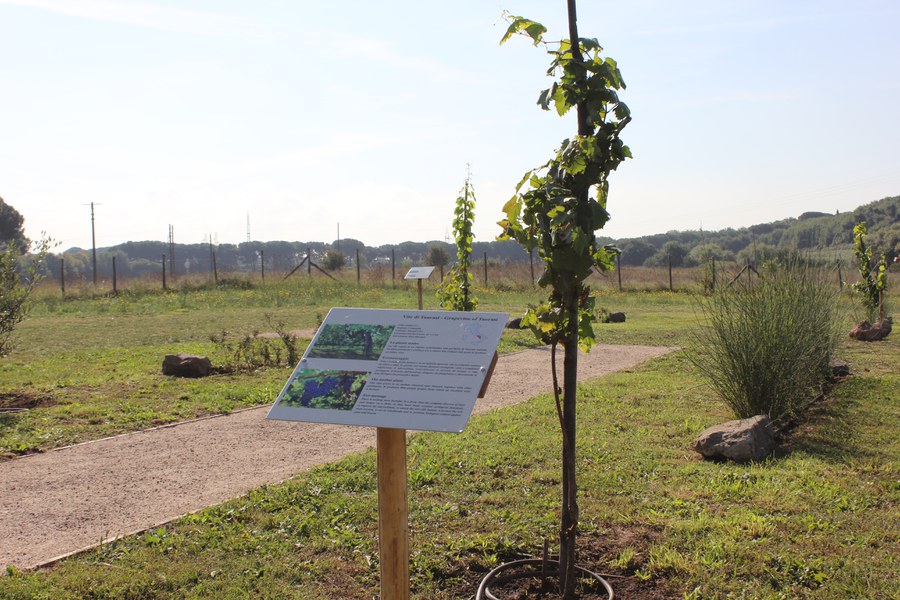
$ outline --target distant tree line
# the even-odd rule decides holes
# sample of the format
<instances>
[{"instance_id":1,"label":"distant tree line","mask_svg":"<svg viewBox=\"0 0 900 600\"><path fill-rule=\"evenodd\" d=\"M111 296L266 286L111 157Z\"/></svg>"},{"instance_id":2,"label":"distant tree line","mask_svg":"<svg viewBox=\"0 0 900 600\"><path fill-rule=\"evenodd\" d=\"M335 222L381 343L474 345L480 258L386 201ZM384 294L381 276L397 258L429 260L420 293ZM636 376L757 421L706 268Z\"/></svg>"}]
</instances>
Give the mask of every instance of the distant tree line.
<instances>
[{"instance_id":1,"label":"distant tree line","mask_svg":"<svg viewBox=\"0 0 900 600\"><path fill-rule=\"evenodd\" d=\"M891 260L900 253L900 195L867 204L847 213L835 214L815 212L784 220L741 228L712 231L677 231L626 239L598 238L598 244L615 244L621 251L621 264L629 266L667 266L670 259L674 267L702 265L714 258L718 261L756 262L796 251L823 252L831 257L849 259L852 255L853 226L862 221L866 222L871 246ZM249 242L237 244L175 244L175 275L210 273L214 251L217 273L255 273L260 271L261 253L264 257L266 273L285 273L299 265L309 250L314 263L323 267L342 263L327 257L337 252L344 256L344 268L355 268L358 250L360 267L383 266L389 268L393 259L398 269L431 261L437 266L450 266L457 253L455 244L442 241L416 242L408 241L393 245L367 246L360 240L346 238L330 243L289 241ZM117 275L123 278L159 273L163 254L169 262L169 244L162 241L134 241L98 250L98 276L109 279L112 272L112 258L116 257ZM480 261L486 253L490 263L528 263L529 255L514 241L474 242L472 249L472 261ZM48 259L47 270L52 277L59 277L59 259L65 257L66 277L89 277L91 273L91 249L72 248ZM21 232L21 223L17 220L12 230Z\"/></svg>"},{"instance_id":2,"label":"distant tree line","mask_svg":"<svg viewBox=\"0 0 900 600\"><path fill-rule=\"evenodd\" d=\"M671 257L673 266L693 266L706 263L712 258L721 261L755 262L787 253L827 250L835 250L837 256L849 259L852 255L853 229L858 222L866 221L872 246L887 254L889 260L900 254L900 196L886 198L860 207L851 212L836 214L809 212L794 218L737 229L726 229L715 231L676 231L630 239L618 240L616 244L622 252L620 261L625 265L665 266Z\"/></svg>"}]
</instances>

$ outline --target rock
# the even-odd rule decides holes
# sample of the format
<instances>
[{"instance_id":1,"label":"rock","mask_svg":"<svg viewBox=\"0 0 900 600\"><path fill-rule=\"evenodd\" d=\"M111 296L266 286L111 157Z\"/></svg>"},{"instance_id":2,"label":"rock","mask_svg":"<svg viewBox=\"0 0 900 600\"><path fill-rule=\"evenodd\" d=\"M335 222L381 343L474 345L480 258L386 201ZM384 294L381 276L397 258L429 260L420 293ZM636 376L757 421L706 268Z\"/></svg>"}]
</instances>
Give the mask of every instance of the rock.
<instances>
[{"instance_id":1,"label":"rock","mask_svg":"<svg viewBox=\"0 0 900 600\"><path fill-rule=\"evenodd\" d=\"M166 355L162 365L162 372L164 375L180 377L204 377L210 375L212 368L211 361L206 357L183 354L174 355Z\"/></svg>"},{"instance_id":2,"label":"rock","mask_svg":"<svg viewBox=\"0 0 900 600\"><path fill-rule=\"evenodd\" d=\"M607 322L612 323L624 323L626 320L626 316L624 312L615 312L609 314Z\"/></svg>"},{"instance_id":3,"label":"rock","mask_svg":"<svg viewBox=\"0 0 900 600\"><path fill-rule=\"evenodd\" d=\"M770 420L767 415L758 415L751 418L731 421L708 428L699 435L694 442L694 449L706 458L715 459L729 459L736 462L759 461L764 459L774 449L775 443Z\"/></svg>"},{"instance_id":4,"label":"rock","mask_svg":"<svg viewBox=\"0 0 900 600\"><path fill-rule=\"evenodd\" d=\"M850 338L860 341L878 341L886 338L892 329L892 317L887 317L882 320L878 321L873 325L867 321L863 321L856 325L849 333Z\"/></svg>"},{"instance_id":5,"label":"rock","mask_svg":"<svg viewBox=\"0 0 900 600\"><path fill-rule=\"evenodd\" d=\"M505 327L509 329L522 329L521 323L522 319L520 316L519 318L515 318L508 321Z\"/></svg>"},{"instance_id":6,"label":"rock","mask_svg":"<svg viewBox=\"0 0 900 600\"><path fill-rule=\"evenodd\" d=\"M833 379L837 379L849 376L851 372L849 364L845 361L840 359L832 359L830 362L831 376Z\"/></svg>"}]
</instances>

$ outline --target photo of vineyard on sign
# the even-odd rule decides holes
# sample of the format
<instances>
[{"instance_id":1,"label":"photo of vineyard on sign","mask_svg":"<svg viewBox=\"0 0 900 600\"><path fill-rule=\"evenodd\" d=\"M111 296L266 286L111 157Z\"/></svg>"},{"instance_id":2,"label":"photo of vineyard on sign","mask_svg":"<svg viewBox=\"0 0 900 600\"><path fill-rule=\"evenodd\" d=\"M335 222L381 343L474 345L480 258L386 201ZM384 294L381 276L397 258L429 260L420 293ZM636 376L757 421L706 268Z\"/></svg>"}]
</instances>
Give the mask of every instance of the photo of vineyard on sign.
<instances>
[{"instance_id":1,"label":"photo of vineyard on sign","mask_svg":"<svg viewBox=\"0 0 900 600\"><path fill-rule=\"evenodd\" d=\"M320 358L362 360L378 360L395 327L391 326L356 324L325 324L318 336L315 345L307 355L311 358Z\"/></svg>"},{"instance_id":2,"label":"photo of vineyard on sign","mask_svg":"<svg viewBox=\"0 0 900 600\"><path fill-rule=\"evenodd\" d=\"M368 372L333 370L306 369L297 371L292 378L282 400L285 405L299 407L336 410L352 410L369 376Z\"/></svg>"}]
</instances>

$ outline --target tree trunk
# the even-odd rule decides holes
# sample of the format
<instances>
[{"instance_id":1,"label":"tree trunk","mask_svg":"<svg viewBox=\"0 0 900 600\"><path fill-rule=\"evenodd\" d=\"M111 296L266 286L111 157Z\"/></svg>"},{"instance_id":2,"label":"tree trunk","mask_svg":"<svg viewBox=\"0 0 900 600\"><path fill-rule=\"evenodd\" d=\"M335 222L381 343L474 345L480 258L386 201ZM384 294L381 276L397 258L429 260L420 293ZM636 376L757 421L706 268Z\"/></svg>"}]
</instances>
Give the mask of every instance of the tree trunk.
<instances>
[{"instance_id":1,"label":"tree trunk","mask_svg":"<svg viewBox=\"0 0 900 600\"><path fill-rule=\"evenodd\" d=\"M567 316L567 330L564 335L565 341L563 411L562 417L563 441L562 476L562 504L560 530L560 592L564 600L574 600L576 590L576 540L579 518L577 499L576 464L576 396L578 337L578 315L580 282L576 281L573 273L565 298L564 310ZM583 62L578 34L576 0L567 0L569 33L573 61L577 63ZM580 102L577 107L578 136L587 136L593 133L589 114L585 105ZM589 188L574 190L577 202L582 207L576 211L586 210L589 198Z\"/></svg>"},{"instance_id":2,"label":"tree trunk","mask_svg":"<svg viewBox=\"0 0 900 600\"><path fill-rule=\"evenodd\" d=\"M576 570L576 540L579 515L577 500L576 459L576 393L578 358L578 297L573 292L568 299L566 310L569 326L564 339L565 354L564 358L563 389L562 432L563 443L562 452L562 498L560 532L560 593L565 600L572 600L575 596Z\"/></svg>"}]
</instances>

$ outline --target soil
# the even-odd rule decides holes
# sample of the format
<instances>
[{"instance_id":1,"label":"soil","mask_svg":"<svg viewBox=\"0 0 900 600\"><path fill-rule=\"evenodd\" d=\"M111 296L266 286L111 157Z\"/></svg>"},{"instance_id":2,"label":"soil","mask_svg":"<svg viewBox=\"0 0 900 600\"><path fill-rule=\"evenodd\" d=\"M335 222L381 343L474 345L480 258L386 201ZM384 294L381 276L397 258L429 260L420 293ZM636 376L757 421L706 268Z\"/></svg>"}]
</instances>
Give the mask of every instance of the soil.
<instances>
[{"instance_id":1,"label":"soil","mask_svg":"<svg viewBox=\"0 0 900 600\"><path fill-rule=\"evenodd\" d=\"M367 428L265 420L269 406L265 406L71 446L0 463L0 573L10 564L22 570L46 564L113 538L158 526L185 514L234 498L262 485L276 483L312 467L374 446L375 429ZM478 400L475 413L520 402L550 389L549 349L542 348L501 356L485 398ZM601 345L579 359L579 379L588 379L630 367L673 350L665 347ZM23 405L36 400L1 399Z\"/></svg>"},{"instance_id":2,"label":"soil","mask_svg":"<svg viewBox=\"0 0 900 600\"><path fill-rule=\"evenodd\" d=\"M11 392L0 392L0 415L5 411L13 412L12 411L35 408L41 406L49 406L56 403L54 399L48 396L44 396L22 391L15 391Z\"/></svg>"}]
</instances>

